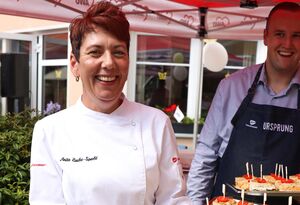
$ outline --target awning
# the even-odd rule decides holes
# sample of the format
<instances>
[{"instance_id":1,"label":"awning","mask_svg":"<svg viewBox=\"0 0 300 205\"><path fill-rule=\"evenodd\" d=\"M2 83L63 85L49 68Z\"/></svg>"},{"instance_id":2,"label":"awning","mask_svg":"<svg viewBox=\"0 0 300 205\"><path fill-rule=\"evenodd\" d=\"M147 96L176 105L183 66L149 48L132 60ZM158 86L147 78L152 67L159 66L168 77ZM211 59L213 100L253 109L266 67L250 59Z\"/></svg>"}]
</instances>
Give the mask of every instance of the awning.
<instances>
[{"instance_id":1,"label":"awning","mask_svg":"<svg viewBox=\"0 0 300 205\"><path fill-rule=\"evenodd\" d=\"M278 4L279 0L207 0L115 0L111 0L111 2L121 7L129 19L132 30L136 31L156 33L174 36L189 37L195 37L204 36L207 38L230 39L242 39L253 40L261 39L265 23L265 19L273 5ZM0 5L0 13L5 14L51 20L66 22L71 22L69 21L83 12L98 0L11 0L9 1L2 1ZM300 0L295 0L292 2L300 2Z\"/></svg>"}]
</instances>

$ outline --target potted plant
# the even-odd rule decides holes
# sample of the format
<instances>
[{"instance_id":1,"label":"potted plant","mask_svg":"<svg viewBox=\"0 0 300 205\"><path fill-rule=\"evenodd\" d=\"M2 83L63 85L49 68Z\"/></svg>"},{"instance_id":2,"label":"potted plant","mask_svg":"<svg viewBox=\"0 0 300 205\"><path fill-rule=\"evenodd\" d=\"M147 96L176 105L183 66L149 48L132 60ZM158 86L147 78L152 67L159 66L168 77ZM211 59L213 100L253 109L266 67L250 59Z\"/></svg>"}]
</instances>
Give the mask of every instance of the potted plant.
<instances>
[{"instance_id":1,"label":"potted plant","mask_svg":"<svg viewBox=\"0 0 300 205\"><path fill-rule=\"evenodd\" d=\"M26 110L19 113L9 113L3 116L0 116L0 205L25 205L29 204L29 194L30 172L30 155L32 135L35 122L44 116L52 114L60 110L60 105L57 103L50 102L42 115L37 113L33 110Z\"/></svg>"},{"instance_id":2,"label":"potted plant","mask_svg":"<svg viewBox=\"0 0 300 205\"><path fill-rule=\"evenodd\" d=\"M19 113L15 113L11 114L9 113L4 116L0 116L0 204L7 205L13 205L20 204L24 205L29 204L28 200L29 184L30 175L29 171L30 165L30 157L31 139L34 123L41 117L34 115L34 110L26 110Z\"/></svg>"},{"instance_id":3,"label":"potted plant","mask_svg":"<svg viewBox=\"0 0 300 205\"><path fill-rule=\"evenodd\" d=\"M177 107L177 105L175 104L171 104L171 105L161 109L169 116L172 123L173 128L175 133L193 133L194 129L194 119L190 118L191 117L184 116L183 120L181 122L177 122L177 121L174 117L174 113ZM204 123L204 117L203 117L198 120L198 126L199 124L198 130L198 132L199 134Z\"/></svg>"},{"instance_id":4,"label":"potted plant","mask_svg":"<svg viewBox=\"0 0 300 205\"><path fill-rule=\"evenodd\" d=\"M181 122L180 123L176 122L172 122L172 125L175 133L189 133L189 134L193 133L194 129L194 121L193 119L186 116L185 116ZM203 117L198 120L198 133L200 133L202 127L205 119Z\"/></svg>"}]
</instances>

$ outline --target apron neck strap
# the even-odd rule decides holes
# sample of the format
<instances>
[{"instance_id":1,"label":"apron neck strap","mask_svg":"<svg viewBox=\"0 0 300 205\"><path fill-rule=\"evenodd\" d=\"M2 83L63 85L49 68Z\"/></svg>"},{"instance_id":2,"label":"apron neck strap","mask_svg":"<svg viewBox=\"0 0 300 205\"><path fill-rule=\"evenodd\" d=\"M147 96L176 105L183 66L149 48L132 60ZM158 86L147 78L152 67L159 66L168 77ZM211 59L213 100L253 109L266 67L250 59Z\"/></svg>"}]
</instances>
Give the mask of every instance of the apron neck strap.
<instances>
[{"instance_id":1,"label":"apron neck strap","mask_svg":"<svg viewBox=\"0 0 300 205\"><path fill-rule=\"evenodd\" d=\"M256 74L255 78L251 86L248 90L248 92L247 96L249 96L249 99L248 100L252 101L253 97L254 97L256 88L258 84L259 79L263 66L263 65L262 63L258 70Z\"/></svg>"},{"instance_id":2,"label":"apron neck strap","mask_svg":"<svg viewBox=\"0 0 300 205\"><path fill-rule=\"evenodd\" d=\"M297 107L299 111L300 109L300 85L298 85L298 101L297 105L299 105Z\"/></svg>"},{"instance_id":3,"label":"apron neck strap","mask_svg":"<svg viewBox=\"0 0 300 205\"><path fill-rule=\"evenodd\" d=\"M247 96L244 98L240 106L234 116L231 122L233 126L234 124L234 127L236 123L240 116L244 113L248 106L252 101L253 97L254 97L256 88L258 84L259 79L263 66L263 64L262 64L259 69L251 86L248 90ZM297 109L300 110L300 84L298 87L298 88Z\"/></svg>"},{"instance_id":4,"label":"apron neck strap","mask_svg":"<svg viewBox=\"0 0 300 205\"><path fill-rule=\"evenodd\" d=\"M237 121L238 121L239 117L244 113L248 106L251 102L254 96L255 92L259 79L263 66L263 64L262 63L258 70L256 74L255 78L251 86L248 90L247 96L244 98L242 102L234 116L231 121L232 125L235 126Z\"/></svg>"}]
</instances>

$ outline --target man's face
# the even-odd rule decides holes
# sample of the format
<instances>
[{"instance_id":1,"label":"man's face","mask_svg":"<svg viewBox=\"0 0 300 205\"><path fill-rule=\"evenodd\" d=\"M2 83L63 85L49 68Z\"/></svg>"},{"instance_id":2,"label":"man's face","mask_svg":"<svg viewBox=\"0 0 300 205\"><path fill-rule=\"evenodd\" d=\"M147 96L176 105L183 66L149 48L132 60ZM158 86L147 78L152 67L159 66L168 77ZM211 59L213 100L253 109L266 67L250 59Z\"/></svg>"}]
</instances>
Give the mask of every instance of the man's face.
<instances>
[{"instance_id":1,"label":"man's face","mask_svg":"<svg viewBox=\"0 0 300 205\"><path fill-rule=\"evenodd\" d=\"M279 72L294 72L300 65L300 12L280 10L278 10L269 18L269 24L268 28L264 32L264 42L267 47L268 45L267 61L267 65L272 69Z\"/></svg>"}]
</instances>

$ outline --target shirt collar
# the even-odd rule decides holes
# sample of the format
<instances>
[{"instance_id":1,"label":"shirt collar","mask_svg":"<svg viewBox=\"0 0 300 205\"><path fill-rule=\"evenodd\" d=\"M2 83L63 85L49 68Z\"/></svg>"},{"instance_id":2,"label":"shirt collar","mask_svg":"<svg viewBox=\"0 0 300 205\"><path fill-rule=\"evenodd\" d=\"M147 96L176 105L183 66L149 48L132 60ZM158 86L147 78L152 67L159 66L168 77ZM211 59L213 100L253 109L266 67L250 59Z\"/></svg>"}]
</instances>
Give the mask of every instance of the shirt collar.
<instances>
[{"instance_id":1,"label":"shirt collar","mask_svg":"<svg viewBox=\"0 0 300 205\"><path fill-rule=\"evenodd\" d=\"M297 71L291 82L291 84L295 84L300 85L300 66L297 70Z\"/></svg>"},{"instance_id":2,"label":"shirt collar","mask_svg":"<svg viewBox=\"0 0 300 205\"><path fill-rule=\"evenodd\" d=\"M262 71L259 78L259 82L263 83L263 84L267 85L267 81L265 68L265 64L261 65L263 66Z\"/></svg>"},{"instance_id":3,"label":"shirt collar","mask_svg":"<svg viewBox=\"0 0 300 205\"><path fill-rule=\"evenodd\" d=\"M295 74L290 83L288 87L291 87L291 85L300 85L300 66L297 70L296 74ZM259 83L264 83L262 84L267 85L267 80L265 68L265 64L263 64L263 68L259 78Z\"/></svg>"}]
</instances>

